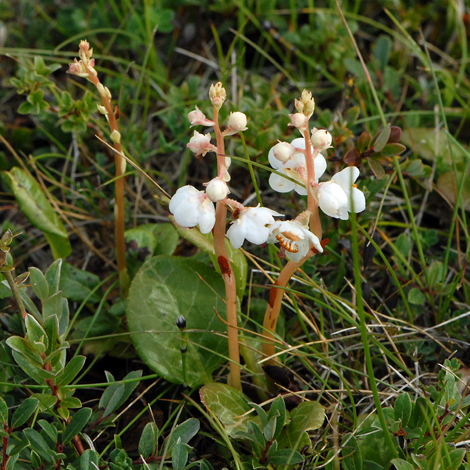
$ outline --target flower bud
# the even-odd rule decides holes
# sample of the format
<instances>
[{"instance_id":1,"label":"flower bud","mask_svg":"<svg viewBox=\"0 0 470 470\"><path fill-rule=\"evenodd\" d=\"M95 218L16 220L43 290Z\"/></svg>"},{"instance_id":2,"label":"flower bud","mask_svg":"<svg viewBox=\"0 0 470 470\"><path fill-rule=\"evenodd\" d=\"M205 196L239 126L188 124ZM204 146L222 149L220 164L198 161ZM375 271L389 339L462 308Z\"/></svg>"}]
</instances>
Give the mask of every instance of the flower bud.
<instances>
[{"instance_id":1,"label":"flower bud","mask_svg":"<svg viewBox=\"0 0 470 470\"><path fill-rule=\"evenodd\" d=\"M295 147L289 143L287 142L280 142L273 147L273 151L274 157L278 160L282 162L286 162L287 161L294 155L295 151Z\"/></svg>"},{"instance_id":2,"label":"flower bud","mask_svg":"<svg viewBox=\"0 0 470 470\"><path fill-rule=\"evenodd\" d=\"M222 106L226 98L226 92L224 87L223 87L221 82L219 82L215 85L211 85L209 93L209 96L212 104L216 109L220 109Z\"/></svg>"},{"instance_id":3,"label":"flower bud","mask_svg":"<svg viewBox=\"0 0 470 470\"><path fill-rule=\"evenodd\" d=\"M230 192L227 185L225 181L217 177L210 181L207 185L206 189L206 193L209 199L213 202L217 202L226 198L228 193Z\"/></svg>"},{"instance_id":4,"label":"flower bud","mask_svg":"<svg viewBox=\"0 0 470 470\"><path fill-rule=\"evenodd\" d=\"M232 135L239 132L247 130L246 123L247 125L247 118L245 114L241 112L235 112L230 114L228 122L228 128L229 132L225 135Z\"/></svg>"},{"instance_id":5,"label":"flower bud","mask_svg":"<svg viewBox=\"0 0 470 470\"><path fill-rule=\"evenodd\" d=\"M294 127L295 127L300 130L305 130L307 129L308 119L304 114L300 113L297 113L293 114L288 115L291 119L291 123L287 124Z\"/></svg>"},{"instance_id":6,"label":"flower bud","mask_svg":"<svg viewBox=\"0 0 470 470\"><path fill-rule=\"evenodd\" d=\"M184 330L186 327L186 320L184 316L183 315L179 315L175 321L175 325L181 330Z\"/></svg>"},{"instance_id":7,"label":"flower bud","mask_svg":"<svg viewBox=\"0 0 470 470\"><path fill-rule=\"evenodd\" d=\"M331 145L332 141L332 137L330 133L325 129L319 129L313 128L312 130L311 141L312 145L316 148L323 150L333 147Z\"/></svg>"},{"instance_id":8,"label":"flower bud","mask_svg":"<svg viewBox=\"0 0 470 470\"><path fill-rule=\"evenodd\" d=\"M121 140L121 134L116 130L114 130L111 134L110 136L112 141L116 144L119 144Z\"/></svg>"},{"instance_id":9,"label":"flower bud","mask_svg":"<svg viewBox=\"0 0 470 470\"><path fill-rule=\"evenodd\" d=\"M198 156L200 155L205 156L208 151L212 151L217 152L217 147L210 143L211 137L209 133L205 134L205 135L194 130L194 134L187 146L194 153Z\"/></svg>"}]
</instances>

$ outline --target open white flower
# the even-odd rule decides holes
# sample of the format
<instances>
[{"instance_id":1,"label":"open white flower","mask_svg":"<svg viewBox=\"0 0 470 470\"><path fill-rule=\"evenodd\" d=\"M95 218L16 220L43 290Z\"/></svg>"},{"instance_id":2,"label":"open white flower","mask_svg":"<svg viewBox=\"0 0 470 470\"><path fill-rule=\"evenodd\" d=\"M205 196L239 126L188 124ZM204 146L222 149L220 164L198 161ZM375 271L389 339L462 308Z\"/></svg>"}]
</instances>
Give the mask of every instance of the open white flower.
<instances>
[{"instance_id":1,"label":"open white flower","mask_svg":"<svg viewBox=\"0 0 470 470\"><path fill-rule=\"evenodd\" d=\"M169 208L170 212L174 215L176 222L183 227L192 227L199 225L201 233L205 234L210 232L214 226L215 222L215 210L214 205L204 192L198 190L192 186L188 185L178 189L170 201Z\"/></svg>"},{"instance_id":2,"label":"open white flower","mask_svg":"<svg viewBox=\"0 0 470 470\"><path fill-rule=\"evenodd\" d=\"M305 155L301 152L294 152L290 158L283 162L276 158L274 153L276 145L269 151L268 158L271 166L279 172L288 176L299 182L300 184L294 182L274 173L270 174L269 183L271 188L278 192L285 193L294 190L300 195L307 195L307 189L303 186L306 182L307 174ZM322 176L326 169L327 164L323 155L318 154L314 160L315 178L316 183L321 176ZM305 150L305 139L301 138L292 140L291 145L297 149Z\"/></svg>"},{"instance_id":3,"label":"open white flower","mask_svg":"<svg viewBox=\"0 0 470 470\"><path fill-rule=\"evenodd\" d=\"M365 210L365 198L363 193L354 184L359 175L359 169L356 167L348 167L343 170L332 177L331 181L319 184L316 191L316 195L320 209L328 215L335 218L339 218L343 220L347 220L349 216L349 212L353 211L357 213Z\"/></svg>"},{"instance_id":4,"label":"open white flower","mask_svg":"<svg viewBox=\"0 0 470 470\"><path fill-rule=\"evenodd\" d=\"M310 248L310 242L319 252L323 252L323 249L317 236L310 232L307 226L303 225L298 220L294 220L290 221L278 221L270 226L270 235L268 239L268 243L278 243L285 249L286 257L294 262L298 262L307 255Z\"/></svg>"},{"instance_id":5,"label":"open white flower","mask_svg":"<svg viewBox=\"0 0 470 470\"><path fill-rule=\"evenodd\" d=\"M249 207L241 210L237 219L233 221L227 232L227 236L234 248L240 248L242 245L245 239L254 244L261 245L267 241L271 230L265 225L275 223L273 216L284 216L272 210L258 205L257 207Z\"/></svg>"}]
</instances>

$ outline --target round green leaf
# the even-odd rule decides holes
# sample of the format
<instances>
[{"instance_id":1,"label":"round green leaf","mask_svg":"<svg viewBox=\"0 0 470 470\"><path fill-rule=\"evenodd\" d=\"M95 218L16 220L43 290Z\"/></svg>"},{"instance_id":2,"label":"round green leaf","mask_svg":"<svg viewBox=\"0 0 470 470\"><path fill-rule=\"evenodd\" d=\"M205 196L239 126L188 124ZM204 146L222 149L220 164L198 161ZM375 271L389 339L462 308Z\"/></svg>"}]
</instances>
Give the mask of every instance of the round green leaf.
<instances>
[{"instance_id":1,"label":"round green leaf","mask_svg":"<svg viewBox=\"0 0 470 470\"><path fill-rule=\"evenodd\" d=\"M221 317L225 317L224 286L221 276L202 263L186 258L158 256L146 261L133 280L128 297L126 315L133 342L138 353L147 365L168 380L177 383L185 383L192 387L211 381L211 374L227 356L227 340L213 331L226 331L226 325L217 318L214 307ZM182 314L187 321L187 330L199 329L204 331L185 333L189 341L184 342L182 332L175 326L175 319ZM186 369L186 378L183 377L182 357L181 349L184 345L188 347L185 355Z\"/></svg>"}]
</instances>

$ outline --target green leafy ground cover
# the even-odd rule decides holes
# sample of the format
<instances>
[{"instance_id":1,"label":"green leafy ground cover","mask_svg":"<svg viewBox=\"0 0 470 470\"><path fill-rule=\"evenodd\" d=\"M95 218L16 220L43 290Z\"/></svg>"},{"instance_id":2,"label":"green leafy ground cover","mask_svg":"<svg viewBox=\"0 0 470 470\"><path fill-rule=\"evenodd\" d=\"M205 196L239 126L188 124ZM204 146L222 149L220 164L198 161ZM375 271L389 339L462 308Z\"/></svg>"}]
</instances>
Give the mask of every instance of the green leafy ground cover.
<instances>
[{"instance_id":1,"label":"green leafy ground cover","mask_svg":"<svg viewBox=\"0 0 470 470\"><path fill-rule=\"evenodd\" d=\"M0 214L2 241L0 248L0 371L1 469L175 468L225 468L468 469L469 403L468 392L470 288L468 271L470 190L468 40L470 33L468 7L458 1L392 2L235 1L37 2L19 0L0 3ZM231 186L240 200L260 194L264 204L292 218L307 207L305 197L275 194L269 186L268 150L278 141L298 137L288 124L294 101L304 89L311 90L317 102L312 124L330 130L334 148L327 151L331 174L353 164L362 170L357 185L366 195L367 209L346 222L322 216L323 237L330 239L323 253L308 260L287 286L277 332L278 366L267 366L260 352L268 291L285 262L271 246L228 251L237 281L243 393L227 386L228 360L223 286L211 237L192 229L173 228L167 199L183 184L200 185L214 176L215 155L196 159L186 146L192 134L186 115L196 106L210 116L209 85L223 81L229 96L220 119L239 109L248 116L248 131L231 139L225 152L232 157ZM126 155L161 187L162 191L132 165L127 166L125 184L126 260L132 283L126 305L119 291L114 241L114 154L99 138L112 145L106 120L97 110L100 95L88 81L65 73L82 38L91 42L100 79L112 93ZM174 325L179 314L187 318L185 329Z\"/></svg>"}]
</instances>

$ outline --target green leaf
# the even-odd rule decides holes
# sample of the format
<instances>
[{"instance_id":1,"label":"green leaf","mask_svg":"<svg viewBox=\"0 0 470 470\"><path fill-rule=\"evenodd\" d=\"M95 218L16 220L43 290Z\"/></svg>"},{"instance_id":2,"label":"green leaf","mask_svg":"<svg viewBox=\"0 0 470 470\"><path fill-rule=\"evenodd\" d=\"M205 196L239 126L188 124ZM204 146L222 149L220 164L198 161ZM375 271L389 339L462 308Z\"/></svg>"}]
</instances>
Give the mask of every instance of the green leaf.
<instances>
[{"instance_id":1,"label":"green leaf","mask_svg":"<svg viewBox=\"0 0 470 470\"><path fill-rule=\"evenodd\" d=\"M300 453L296 451L293 452L291 449L280 449L282 450L277 450L270 455L269 460L270 465L289 465L287 464L293 465L303 463L304 459Z\"/></svg>"},{"instance_id":2,"label":"green leaf","mask_svg":"<svg viewBox=\"0 0 470 470\"><path fill-rule=\"evenodd\" d=\"M303 441L302 440L307 436L306 431L318 429L322 426L325 418L325 411L322 405L317 402L303 402L291 412L291 421L288 427L284 429L284 431L278 441L280 448L298 449Z\"/></svg>"},{"instance_id":3,"label":"green leaf","mask_svg":"<svg viewBox=\"0 0 470 470\"><path fill-rule=\"evenodd\" d=\"M403 233L401 233L398 237L396 241L395 245L399 252L405 257L407 257L411 249L411 242L410 237Z\"/></svg>"},{"instance_id":4,"label":"green leaf","mask_svg":"<svg viewBox=\"0 0 470 470\"><path fill-rule=\"evenodd\" d=\"M171 455L173 447L179 442L183 444L186 444L196 435L200 428L200 424L198 419L194 418L190 418L176 427L168 437L168 443L164 446L167 450L167 453Z\"/></svg>"},{"instance_id":5,"label":"green leaf","mask_svg":"<svg viewBox=\"0 0 470 470\"><path fill-rule=\"evenodd\" d=\"M179 442L174 446L172 457L172 465L174 470L183 470L186 465L188 458L188 450L186 445Z\"/></svg>"},{"instance_id":6,"label":"green leaf","mask_svg":"<svg viewBox=\"0 0 470 470\"><path fill-rule=\"evenodd\" d=\"M35 430L30 428L22 430L28 440L33 449L45 460L50 463L54 463L54 458L49 451L51 451L47 443L43 437Z\"/></svg>"},{"instance_id":7,"label":"green leaf","mask_svg":"<svg viewBox=\"0 0 470 470\"><path fill-rule=\"evenodd\" d=\"M367 160L369 164L371 170L378 179L380 179L384 178L386 174L384 169L381 163L374 159L369 157Z\"/></svg>"},{"instance_id":8,"label":"green leaf","mask_svg":"<svg viewBox=\"0 0 470 470\"><path fill-rule=\"evenodd\" d=\"M148 259L153 255L157 243L153 233L140 227L130 229L125 232L126 252L127 267L128 267L130 277L133 278L142 265L144 261Z\"/></svg>"},{"instance_id":9,"label":"green leaf","mask_svg":"<svg viewBox=\"0 0 470 470\"><path fill-rule=\"evenodd\" d=\"M65 386L69 384L76 377L83 367L86 360L86 356L74 356L69 362L64 369L62 373L58 375L54 383L59 386Z\"/></svg>"},{"instance_id":10,"label":"green leaf","mask_svg":"<svg viewBox=\"0 0 470 470\"><path fill-rule=\"evenodd\" d=\"M416 288L411 288L408 294L408 301L410 304L417 305L423 305L423 304L426 300L426 298L420 289Z\"/></svg>"},{"instance_id":11,"label":"green leaf","mask_svg":"<svg viewBox=\"0 0 470 470\"><path fill-rule=\"evenodd\" d=\"M67 257L71 252L71 247L66 230L54 209L36 180L28 173L18 167L14 167L11 171L5 173L10 179L9 183L17 200L20 209L30 222L34 226L43 232L52 250L54 258Z\"/></svg>"},{"instance_id":12,"label":"green leaf","mask_svg":"<svg viewBox=\"0 0 470 470\"><path fill-rule=\"evenodd\" d=\"M42 311L44 320L46 320L49 316L56 315L59 320L61 319L63 310L62 299L62 294L59 290L59 292L51 296L44 302Z\"/></svg>"},{"instance_id":13,"label":"green leaf","mask_svg":"<svg viewBox=\"0 0 470 470\"><path fill-rule=\"evenodd\" d=\"M462 177L462 173L458 173L455 178L451 172L444 172L439 177L436 183L437 187L452 204L456 203L455 195L458 194L457 188L461 185L460 184ZM467 175L463 176L465 180L462 192L461 198L460 207L463 207L466 211L470 211L470 177L467 173Z\"/></svg>"},{"instance_id":14,"label":"green leaf","mask_svg":"<svg viewBox=\"0 0 470 470\"><path fill-rule=\"evenodd\" d=\"M52 315L45 319L43 326L48 338L49 347L46 351L46 355L49 355L59 347L61 343L59 335L59 326L58 319L56 315Z\"/></svg>"},{"instance_id":15,"label":"green leaf","mask_svg":"<svg viewBox=\"0 0 470 470\"><path fill-rule=\"evenodd\" d=\"M65 407L69 409L81 408L82 406L81 400L76 397L69 397L64 399L60 402L60 406Z\"/></svg>"},{"instance_id":16,"label":"green leaf","mask_svg":"<svg viewBox=\"0 0 470 470\"><path fill-rule=\"evenodd\" d=\"M13 350L12 354L15 361L28 376L34 380L39 384L44 385L45 383L45 379L41 374L42 366L36 366L31 363L23 354Z\"/></svg>"},{"instance_id":17,"label":"green leaf","mask_svg":"<svg viewBox=\"0 0 470 470\"><path fill-rule=\"evenodd\" d=\"M385 146L381 152L380 152L382 156L387 157L397 156L404 152L407 148L405 146L399 143L392 143L385 145Z\"/></svg>"},{"instance_id":18,"label":"green leaf","mask_svg":"<svg viewBox=\"0 0 470 470\"><path fill-rule=\"evenodd\" d=\"M154 252L155 255L165 255L169 256L173 254L177 247L179 239L179 235L173 224L169 223L160 223L156 224L146 224L139 227L139 228L150 231L153 235L156 241L156 248Z\"/></svg>"},{"instance_id":19,"label":"green leaf","mask_svg":"<svg viewBox=\"0 0 470 470\"><path fill-rule=\"evenodd\" d=\"M200 391L200 398L204 405L212 411L225 427L227 433L232 436L239 431L248 432L248 421L258 421L259 419L254 419L250 416L240 417L245 413L249 411L250 407L247 402L247 398L243 393L228 385L220 383L211 383L202 387Z\"/></svg>"},{"instance_id":20,"label":"green leaf","mask_svg":"<svg viewBox=\"0 0 470 470\"><path fill-rule=\"evenodd\" d=\"M409 463L405 460L397 458L394 459L392 459L391 463L395 466L397 470L415 470L415 466Z\"/></svg>"},{"instance_id":21,"label":"green leaf","mask_svg":"<svg viewBox=\"0 0 470 470\"><path fill-rule=\"evenodd\" d=\"M113 412L117 408L122 396L124 392L124 384L115 383L107 387L100 400L99 407L101 409L105 408L102 416L103 418L107 416Z\"/></svg>"},{"instance_id":22,"label":"green leaf","mask_svg":"<svg viewBox=\"0 0 470 470\"><path fill-rule=\"evenodd\" d=\"M219 275L203 264L187 258L157 256L145 262L132 282L127 303L126 315L133 342L139 355L149 367L171 382L180 383L185 382L190 388L211 380L211 374L227 356L227 348L226 339L214 335L211 331L226 331L226 326L215 314L214 307L221 317L225 316L225 294L224 283ZM186 379L183 376L181 347L184 343L180 331L174 323L180 314L186 317L188 330L199 329L203 332L187 332Z\"/></svg>"},{"instance_id":23,"label":"green leaf","mask_svg":"<svg viewBox=\"0 0 470 470\"><path fill-rule=\"evenodd\" d=\"M63 434L62 441L64 445L71 441L74 436L75 436L84 428L91 416L92 412L91 408L83 408L75 413L70 422L67 426Z\"/></svg>"},{"instance_id":24,"label":"green leaf","mask_svg":"<svg viewBox=\"0 0 470 470\"><path fill-rule=\"evenodd\" d=\"M157 425L153 422L149 422L145 426L140 439L138 447L139 455L146 459L153 455L156 455L157 451L158 435L158 429Z\"/></svg>"},{"instance_id":25,"label":"green leaf","mask_svg":"<svg viewBox=\"0 0 470 470\"><path fill-rule=\"evenodd\" d=\"M9 458L6 465L5 470L15 470L15 468L17 461L19 458L19 453L14 455Z\"/></svg>"},{"instance_id":26,"label":"green leaf","mask_svg":"<svg viewBox=\"0 0 470 470\"><path fill-rule=\"evenodd\" d=\"M458 470L460 466L465 455L465 449L455 449L451 451L450 451L448 456L451 462L450 464L445 466L446 470ZM443 457L443 460L446 461L446 457Z\"/></svg>"},{"instance_id":27,"label":"green leaf","mask_svg":"<svg viewBox=\"0 0 470 470\"><path fill-rule=\"evenodd\" d=\"M229 240L225 240L225 246L233 271L237 287L237 296L241 302L242 300L247 280L248 265L247 264L246 258L240 249L234 249ZM217 272L220 273L220 267L215 252L212 233L202 234L197 227L192 228L190 229L176 226L176 229L181 236L191 242L209 255Z\"/></svg>"},{"instance_id":28,"label":"green leaf","mask_svg":"<svg viewBox=\"0 0 470 470\"><path fill-rule=\"evenodd\" d=\"M34 267L30 267L29 270L30 276L30 280L33 286L33 290L39 299L43 302L49 297L49 286L45 277L42 272L38 269Z\"/></svg>"},{"instance_id":29,"label":"green leaf","mask_svg":"<svg viewBox=\"0 0 470 470\"><path fill-rule=\"evenodd\" d=\"M383 128L377 136L376 135L375 141L373 146L374 152L381 152L384 148L387 143L390 136L391 129L390 128L390 124L387 124L385 128Z\"/></svg>"},{"instance_id":30,"label":"green leaf","mask_svg":"<svg viewBox=\"0 0 470 470\"><path fill-rule=\"evenodd\" d=\"M71 301L78 302L84 301L87 297L89 302L98 303L101 299L97 292L90 296L91 291L101 282L98 276L94 274L77 268L68 263L63 264L60 280L60 289L64 297Z\"/></svg>"},{"instance_id":31,"label":"green leaf","mask_svg":"<svg viewBox=\"0 0 470 470\"><path fill-rule=\"evenodd\" d=\"M394 410L395 418L397 421L401 421L401 425L404 427L408 425L412 414L413 407L410 395L407 393L401 393L395 401Z\"/></svg>"},{"instance_id":32,"label":"green leaf","mask_svg":"<svg viewBox=\"0 0 470 470\"><path fill-rule=\"evenodd\" d=\"M31 416L35 412L37 408L39 403L37 399L31 397L25 399L15 411L12 417L11 427L16 428L24 424Z\"/></svg>"},{"instance_id":33,"label":"green leaf","mask_svg":"<svg viewBox=\"0 0 470 470\"><path fill-rule=\"evenodd\" d=\"M43 419L42 419L38 421L38 423L53 443L57 442L57 438L58 432L56 428L51 424L45 420Z\"/></svg>"},{"instance_id":34,"label":"green leaf","mask_svg":"<svg viewBox=\"0 0 470 470\"><path fill-rule=\"evenodd\" d=\"M16 336L10 336L5 342L15 351L19 353L32 365L38 367L42 367L43 363L42 359L40 355L33 347L30 342L23 338Z\"/></svg>"},{"instance_id":35,"label":"green leaf","mask_svg":"<svg viewBox=\"0 0 470 470\"><path fill-rule=\"evenodd\" d=\"M48 346L48 338L46 333L40 324L35 320L33 316L27 313L25 320L26 330L27 334L26 339L27 339L34 344L37 343L44 343L44 350L39 352L45 352Z\"/></svg>"},{"instance_id":36,"label":"green leaf","mask_svg":"<svg viewBox=\"0 0 470 470\"><path fill-rule=\"evenodd\" d=\"M342 463L342 467L346 470L363 470L363 460L360 449L358 446L354 437L347 439L348 435L343 441L348 443L343 445L342 454L343 458Z\"/></svg>"},{"instance_id":37,"label":"green leaf","mask_svg":"<svg viewBox=\"0 0 470 470\"><path fill-rule=\"evenodd\" d=\"M8 425L8 407L5 401L0 396L0 423L3 423L4 425Z\"/></svg>"},{"instance_id":38,"label":"green leaf","mask_svg":"<svg viewBox=\"0 0 470 470\"><path fill-rule=\"evenodd\" d=\"M53 295L57 293L59 289L59 284L60 280L62 263L62 259L59 258L55 261L51 265L46 272L45 277L48 283L49 289L49 295Z\"/></svg>"},{"instance_id":39,"label":"green leaf","mask_svg":"<svg viewBox=\"0 0 470 470\"><path fill-rule=\"evenodd\" d=\"M286 409L284 400L280 394L273 402L269 411L268 415L268 419L270 419L277 416L276 420L276 424L273 435L273 439L277 439L279 436L285 423Z\"/></svg>"},{"instance_id":40,"label":"green leaf","mask_svg":"<svg viewBox=\"0 0 470 470\"><path fill-rule=\"evenodd\" d=\"M51 394L41 393L37 393L33 394L34 399L35 397L39 402L39 408L41 412L45 411L46 410L51 410L54 405L55 405L57 401L57 397Z\"/></svg>"},{"instance_id":41,"label":"green leaf","mask_svg":"<svg viewBox=\"0 0 470 470\"><path fill-rule=\"evenodd\" d=\"M385 67L388 63L390 55L392 48L392 42L389 36L381 35L375 42L373 49L373 54L379 63L380 69L381 71L385 71Z\"/></svg>"},{"instance_id":42,"label":"green leaf","mask_svg":"<svg viewBox=\"0 0 470 470\"><path fill-rule=\"evenodd\" d=\"M123 394L120 400L117 405L116 409L123 405L128 399L132 393L139 384L139 381L134 381L132 382L124 383L124 389ZM127 374L122 380L124 381L132 379L140 378L142 375L142 370L135 370Z\"/></svg>"},{"instance_id":43,"label":"green leaf","mask_svg":"<svg viewBox=\"0 0 470 470\"><path fill-rule=\"evenodd\" d=\"M80 470L89 470L98 469L99 458L98 454L95 450L89 449L87 449L80 457Z\"/></svg>"}]
</instances>

